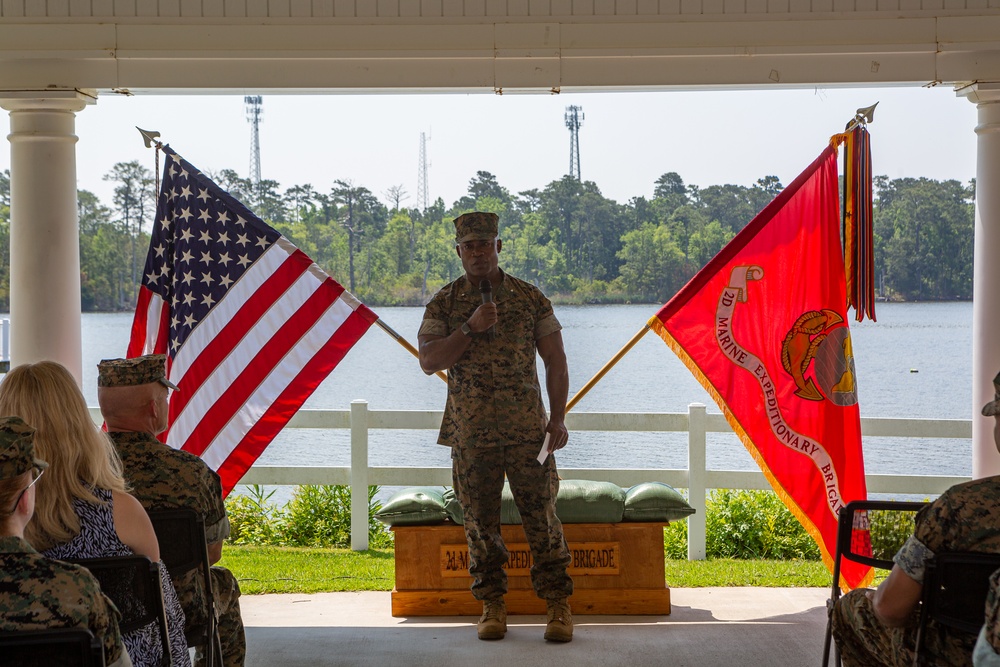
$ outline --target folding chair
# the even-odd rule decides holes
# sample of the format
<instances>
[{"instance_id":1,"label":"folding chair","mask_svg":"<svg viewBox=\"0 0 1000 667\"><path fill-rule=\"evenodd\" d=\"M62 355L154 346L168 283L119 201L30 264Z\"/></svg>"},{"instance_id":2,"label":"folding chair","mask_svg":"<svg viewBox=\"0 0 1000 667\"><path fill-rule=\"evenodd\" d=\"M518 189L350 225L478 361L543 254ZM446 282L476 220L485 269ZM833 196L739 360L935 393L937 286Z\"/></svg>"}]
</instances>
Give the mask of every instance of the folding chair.
<instances>
[{"instance_id":1,"label":"folding chair","mask_svg":"<svg viewBox=\"0 0 1000 667\"><path fill-rule=\"evenodd\" d=\"M984 608L989 586L989 578L1000 566L1000 554L968 552L939 553L927 564L921 595L921 611L915 645L915 666L925 665L927 658L924 648L929 622L934 621L938 626L974 636L978 634L984 623Z\"/></svg>"},{"instance_id":2,"label":"folding chair","mask_svg":"<svg viewBox=\"0 0 1000 667\"><path fill-rule=\"evenodd\" d=\"M119 628L122 635L138 630L154 622L158 629L163 649L163 665L170 665L170 649L166 615L158 565L142 555L126 556L86 559L66 559L66 561L80 565L88 569L98 581L104 594L112 601L121 613Z\"/></svg>"},{"instance_id":3,"label":"folding chair","mask_svg":"<svg viewBox=\"0 0 1000 667\"><path fill-rule=\"evenodd\" d=\"M203 517L194 510L179 508L152 510L147 512L153 525L160 547L161 558L174 581L198 568L203 581L206 603L206 623L192 627L184 633L189 647L204 647L208 667L221 665L221 650L214 612L214 599Z\"/></svg>"},{"instance_id":4,"label":"folding chair","mask_svg":"<svg viewBox=\"0 0 1000 667\"><path fill-rule=\"evenodd\" d=\"M875 554L869 555L857 553L853 550L856 518L859 512L890 511L917 512L927 504L922 502L885 501L859 500L848 503L840 512L838 519L838 530L831 591L831 597L827 602L828 618L824 642L822 667L828 667L832 636L832 617L834 606L841 594L839 582L842 559L885 570L891 570L894 564L892 558L895 554ZM839 650L835 648L835 665L841 666Z\"/></svg>"},{"instance_id":5,"label":"folding chair","mask_svg":"<svg viewBox=\"0 0 1000 667\"><path fill-rule=\"evenodd\" d=\"M0 667L105 667L103 648L99 640L86 628L64 628L33 631L0 632Z\"/></svg>"}]
</instances>

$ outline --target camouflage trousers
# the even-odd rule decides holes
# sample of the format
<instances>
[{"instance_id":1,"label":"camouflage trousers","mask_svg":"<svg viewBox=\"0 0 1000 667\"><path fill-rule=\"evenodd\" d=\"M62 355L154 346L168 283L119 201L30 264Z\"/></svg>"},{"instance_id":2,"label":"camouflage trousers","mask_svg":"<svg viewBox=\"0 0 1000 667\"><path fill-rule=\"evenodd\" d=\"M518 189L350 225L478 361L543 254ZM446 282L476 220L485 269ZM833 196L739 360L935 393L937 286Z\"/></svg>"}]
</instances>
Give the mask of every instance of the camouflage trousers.
<instances>
[{"instance_id":1,"label":"camouflage trousers","mask_svg":"<svg viewBox=\"0 0 1000 667\"><path fill-rule=\"evenodd\" d=\"M462 507L469 552L470 574L473 579L471 589L475 598L480 600L493 599L504 595L507 590L507 577L504 568L508 558L508 552L501 536L501 499L505 472L522 521L522 526L532 554L531 581L536 594L542 599L551 600L565 598L572 594L573 582L566 570L571 558L563 533L562 525L555 512L555 501L559 486L554 456L550 455L542 466L536 461L539 445L507 445L481 448L458 446L452 447L452 472L454 489Z\"/></svg>"},{"instance_id":2,"label":"camouflage trousers","mask_svg":"<svg viewBox=\"0 0 1000 667\"><path fill-rule=\"evenodd\" d=\"M235 576L227 569L220 567L212 567L210 571L211 575L218 633L220 639L223 667L243 667L246 659L246 644L245 633L239 605L240 589ZM202 667L206 661L200 650L196 654L195 667Z\"/></svg>"},{"instance_id":3,"label":"camouflage trousers","mask_svg":"<svg viewBox=\"0 0 1000 667\"><path fill-rule=\"evenodd\" d=\"M908 667L913 664L917 626L916 613L907 625L900 627L885 627L875 615L871 601L866 594L870 589L856 589L838 599L832 614L832 630L844 667ZM928 657L926 664L944 667L972 667L971 657L976 637L950 634L930 623L925 633L923 654Z\"/></svg>"}]
</instances>

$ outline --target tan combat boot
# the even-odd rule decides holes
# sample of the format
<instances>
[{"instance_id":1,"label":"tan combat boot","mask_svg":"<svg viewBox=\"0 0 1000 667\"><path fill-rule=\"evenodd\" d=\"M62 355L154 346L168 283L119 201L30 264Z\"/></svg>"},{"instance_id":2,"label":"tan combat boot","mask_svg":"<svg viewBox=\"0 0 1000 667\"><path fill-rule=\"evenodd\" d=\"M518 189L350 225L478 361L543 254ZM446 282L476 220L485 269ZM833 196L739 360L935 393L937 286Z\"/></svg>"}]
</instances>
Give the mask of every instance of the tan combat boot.
<instances>
[{"instance_id":1,"label":"tan combat boot","mask_svg":"<svg viewBox=\"0 0 1000 667\"><path fill-rule=\"evenodd\" d=\"M547 616L548 620L544 635L545 640L556 642L568 642L572 640L573 632L573 625L572 614L566 597L558 600L547 600Z\"/></svg>"},{"instance_id":2,"label":"tan combat boot","mask_svg":"<svg viewBox=\"0 0 1000 667\"><path fill-rule=\"evenodd\" d=\"M477 627L478 633L479 640L498 640L504 638L507 628L506 620L507 616L506 607L503 598L484 600L483 605L483 612Z\"/></svg>"}]
</instances>

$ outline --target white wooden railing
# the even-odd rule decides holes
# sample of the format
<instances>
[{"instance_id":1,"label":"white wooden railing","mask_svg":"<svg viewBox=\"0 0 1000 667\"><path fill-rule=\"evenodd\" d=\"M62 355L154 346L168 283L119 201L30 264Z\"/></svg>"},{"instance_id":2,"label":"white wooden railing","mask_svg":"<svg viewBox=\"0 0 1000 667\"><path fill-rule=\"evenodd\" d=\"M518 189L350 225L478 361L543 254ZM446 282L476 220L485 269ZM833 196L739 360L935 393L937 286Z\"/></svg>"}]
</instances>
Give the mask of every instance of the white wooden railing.
<instances>
[{"instance_id":1,"label":"white wooden railing","mask_svg":"<svg viewBox=\"0 0 1000 667\"><path fill-rule=\"evenodd\" d=\"M439 429L442 411L369 410L367 401L355 400L349 410L300 410L287 427L296 428L349 429L351 433L351 465L347 467L307 467L253 466L240 484L285 485L333 484L351 486L352 504L352 550L368 549L368 486L373 485L386 486L451 485L451 470L444 467L371 467L368 463L368 434L371 429ZM704 404L690 404L688 413L568 413L566 423L570 431L688 432L688 469L616 469L560 468L560 476L567 479L586 479L608 481L626 487L642 482L657 481L688 490L690 503L697 512L688 518L688 557L692 560L705 559L706 539L705 507L707 489L769 489L769 485L760 471L709 470L706 466L706 434L732 432L723 415L708 415ZM862 433L869 437L972 439L971 420L898 419L862 419ZM894 475L867 475L867 488L870 493L936 495L970 477Z\"/></svg>"}]
</instances>

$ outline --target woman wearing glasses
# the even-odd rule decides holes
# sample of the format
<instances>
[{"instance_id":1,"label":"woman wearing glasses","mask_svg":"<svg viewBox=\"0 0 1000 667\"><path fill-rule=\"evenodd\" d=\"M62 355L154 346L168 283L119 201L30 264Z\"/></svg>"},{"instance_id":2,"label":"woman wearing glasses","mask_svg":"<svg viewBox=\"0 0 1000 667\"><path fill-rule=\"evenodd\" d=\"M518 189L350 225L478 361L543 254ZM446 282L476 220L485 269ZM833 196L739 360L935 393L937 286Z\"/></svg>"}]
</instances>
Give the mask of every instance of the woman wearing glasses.
<instances>
[{"instance_id":1,"label":"woman wearing glasses","mask_svg":"<svg viewBox=\"0 0 1000 667\"><path fill-rule=\"evenodd\" d=\"M98 582L83 568L49 559L37 553L24 539L24 530L35 509L35 485L48 465L34 457L33 430L18 417L0 417L0 632L13 632L68 628L87 628L103 645L105 663L111 667L130 667L132 663L122 644L117 621L118 613L101 592Z\"/></svg>"},{"instance_id":2,"label":"woman wearing glasses","mask_svg":"<svg viewBox=\"0 0 1000 667\"><path fill-rule=\"evenodd\" d=\"M84 398L71 374L57 362L45 361L16 367L0 383L0 415L19 415L35 429L34 450L50 464L45 476L37 485L35 514L25 530L25 539L49 559L94 558L138 554L159 562L159 547L150 521L140 503L127 492L118 455L106 435L95 425L88 412ZM184 618L174 589L161 563L161 573L171 646L171 661L174 667L191 665L183 634ZM122 636L135 667L156 667L161 664L162 649L155 623Z\"/></svg>"}]
</instances>

